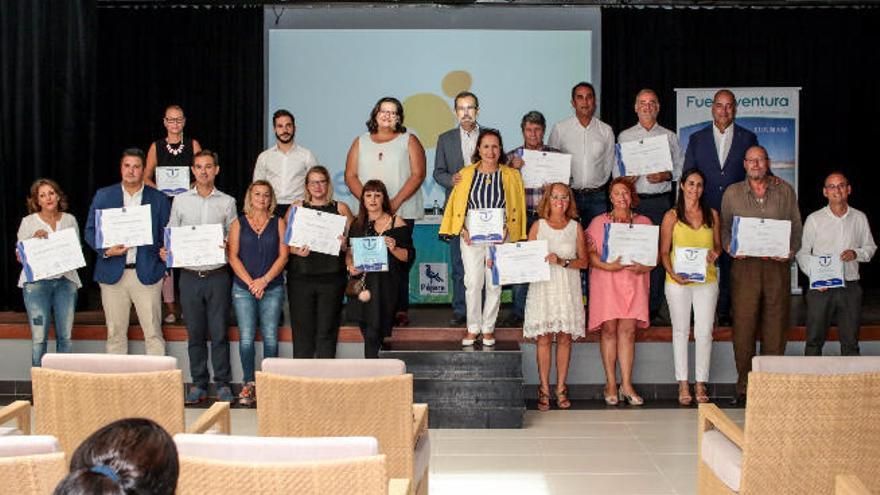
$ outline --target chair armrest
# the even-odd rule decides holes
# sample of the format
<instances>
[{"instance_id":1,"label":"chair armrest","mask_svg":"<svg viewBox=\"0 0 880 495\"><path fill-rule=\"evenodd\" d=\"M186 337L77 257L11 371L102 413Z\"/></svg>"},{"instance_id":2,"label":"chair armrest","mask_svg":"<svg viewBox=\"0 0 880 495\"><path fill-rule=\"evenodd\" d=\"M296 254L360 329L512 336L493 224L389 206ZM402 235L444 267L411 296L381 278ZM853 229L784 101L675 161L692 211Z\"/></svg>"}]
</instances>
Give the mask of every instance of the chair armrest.
<instances>
[{"instance_id":1,"label":"chair armrest","mask_svg":"<svg viewBox=\"0 0 880 495\"><path fill-rule=\"evenodd\" d=\"M872 495L872 493L856 475L837 475L835 479L835 495Z\"/></svg>"},{"instance_id":2,"label":"chair armrest","mask_svg":"<svg viewBox=\"0 0 880 495\"><path fill-rule=\"evenodd\" d=\"M0 424L3 424L12 420L15 419L17 428L25 435L30 435L30 410L31 406L30 402L22 400L18 400L0 409Z\"/></svg>"},{"instance_id":3,"label":"chair armrest","mask_svg":"<svg viewBox=\"0 0 880 495\"><path fill-rule=\"evenodd\" d=\"M226 402L215 402L209 409L200 415L196 422L187 429L187 433L203 434L209 431L212 427L216 426L219 433L227 435L231 433L230 414L230 403Z\"/></svg>"},{"instance_id":4,"label":"chair armrest","mask_svg":"<svg viewBox=\"0 0 880 495\"><path fill-rule=\"evenodd\" d=\"M428 404L413 404L413 447L417 444L418 440L428 429Z\"/></svg>"},{"instance_id":5,"label":"chair armrest","mask_svg":"<svg viewBox=\"0 0 880 495\"><path fill-rule=\"evenodd\" d=\"M744 431L718 408L715 404L709 403L699 404L698 415L698 431L701 438L702 432L707 431L714 428L718 430L742 450L744 443Z\"/></svg>"},{"instance_id":6,"label":"chair armrest","mask_svg":"<svg viewBox=\"0 0 880 495\"><path fill-rule=\"evenodd\" d=\"M410 488L410 480L405 478L401 479L390 479L388 489L388 495L408 495Z\"/></svg>"}]
</instances>

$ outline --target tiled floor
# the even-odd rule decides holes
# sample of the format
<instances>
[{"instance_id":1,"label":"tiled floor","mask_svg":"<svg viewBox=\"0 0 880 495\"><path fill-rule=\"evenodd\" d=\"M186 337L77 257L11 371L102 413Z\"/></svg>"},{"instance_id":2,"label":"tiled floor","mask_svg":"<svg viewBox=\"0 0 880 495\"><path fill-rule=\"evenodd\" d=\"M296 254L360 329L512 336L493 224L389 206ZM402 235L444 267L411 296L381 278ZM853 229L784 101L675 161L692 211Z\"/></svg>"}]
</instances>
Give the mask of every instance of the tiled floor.
<instances>
[{"instance_id":1,"label":"tiled floor","mask_svg":"<svg viewBox=\"0 0 880 495\"><path fill-rule=\"evenodd\" d=\"M630 494L695 494L696 464L696 409L621 409L619 410L527 411L525 428L518 430L467 430L437 429L430 432L432 449L430 495L458 495L500 493L507 495ZM256 434L256 419L254 410L233 409L232 426L234 434ZM724 409L732 419L742 424L744 409ZM187 409L187 423L193 422L201 410Z\"/></svg>"}]
</instances>

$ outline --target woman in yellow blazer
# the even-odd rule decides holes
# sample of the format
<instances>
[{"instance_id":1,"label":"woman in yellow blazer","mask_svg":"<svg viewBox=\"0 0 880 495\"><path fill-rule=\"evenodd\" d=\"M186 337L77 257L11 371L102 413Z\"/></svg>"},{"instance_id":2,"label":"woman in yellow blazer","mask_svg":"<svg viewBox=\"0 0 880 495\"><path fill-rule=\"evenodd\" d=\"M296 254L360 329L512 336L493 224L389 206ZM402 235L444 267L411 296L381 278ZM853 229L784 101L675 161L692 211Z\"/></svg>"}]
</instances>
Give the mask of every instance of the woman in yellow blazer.
<instances>
[{"instance_id":1,"label":"woman in yellow blazer","mask_svg":"<svg viewBox=\"0 0 880 495\"><path fill-rule=\"evenodd\" d=\"M453 178L454 186L447 202L439 232L441 236L459 236L464 274L465 295L467 311L467 337L461 341L464 346L472 346L481 333L484 347L495 345L494 330L500 304L501 286L491 283L488 248L492 242L472 242L466 221L469 213L476 214L476 210L501 209L505 212L505 231L503 237L494 242L515 242L526 238L524 187L520 173L507 165L500 132L494 129L482 128L478 137L472 165L465 167ZM481 297L485 285L485 302Z\"/></svg>"}]
</instances>

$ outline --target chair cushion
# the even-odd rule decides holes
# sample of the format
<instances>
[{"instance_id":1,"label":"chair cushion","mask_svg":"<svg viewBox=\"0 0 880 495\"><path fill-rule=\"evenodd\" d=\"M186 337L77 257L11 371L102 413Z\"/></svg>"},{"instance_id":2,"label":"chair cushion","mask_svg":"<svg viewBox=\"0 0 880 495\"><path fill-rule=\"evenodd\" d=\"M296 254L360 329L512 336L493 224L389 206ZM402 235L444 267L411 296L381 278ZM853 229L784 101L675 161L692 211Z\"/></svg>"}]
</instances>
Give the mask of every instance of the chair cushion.
<instances>
[{"instance_id":1,"label":"chair cushion","mask_svg":"<svg viewBox=\"0 0 880 495\"><path fill-rule=\"evenodd\" d=\"M11 457L42 454L47 454L60 452L60 445L58 441L54 436L48 435L19 435L0 437L0 457Z\"/></svg>"},{"instance_id":2,"label":"chair cushion","mask_svg":"<svg viewBox=\"0 0 880 495\"><path fill-rule=\"evenodd\" d=\"M718 430L709 430L703 433L700 453L702 461L712 470L716 477L732 490L738 492L740 487L742 468L742 450L732 442Z\"/></svg>"},{"instance_id":3,"label":"chair cushion","mask_svg":"<svg viewBox=\"0 0 880 495\"><path fill-rule=\"evenodd\" d=\"M292 376L316 378L364 378L403 375L406 371L405 362L395 359L303 359L267 358L262 361L261 371L287 376Z\"/></svg>"},{"instance_id":4,"label":"chair cushion","mask_svg":"<svg viewBox=\"0 0 880 495\"><path fill-rule=\"evenodd\" d=\"M207 459L237 462L266 463L314 461L374 456L379 454L378 441L373 437L272 437L184 434L178 434L173 437L180 456L195 457Z\"/></svg>"},{"instance_id":5,"label":"chair cushion","mask_svg":"<svg viewBox=\"0 0 880 495\"><path fill-rule=\"evenodd\" d=\"M43 356L41 364L43 368L65 371L97 373L128 373L162 371L173 370L177 369L177 359L171 356L130 355L71 353L48 353Z\"/></svg>"},{"instance_id":6,"label":"chair cushion","mask_svg":"<svg viewBox=\"0 0 880 495\"><path fill-rule=\"evenodd\" d=\"M759 372L808 374L813 375L826 375L876 372L880 371L880 356L755 356L752 362L752 371Z\"/></svg>"},{"instance_id":7,"label":"chair cushion","mask_svg":"<svg viewBox=\"0 0 880 495\"><path fill-rule=\"evenodd\" d=\"M0 437L9 436L22 435L23 432L17 427L0 427Z\"/></svg>"}]
</instances>

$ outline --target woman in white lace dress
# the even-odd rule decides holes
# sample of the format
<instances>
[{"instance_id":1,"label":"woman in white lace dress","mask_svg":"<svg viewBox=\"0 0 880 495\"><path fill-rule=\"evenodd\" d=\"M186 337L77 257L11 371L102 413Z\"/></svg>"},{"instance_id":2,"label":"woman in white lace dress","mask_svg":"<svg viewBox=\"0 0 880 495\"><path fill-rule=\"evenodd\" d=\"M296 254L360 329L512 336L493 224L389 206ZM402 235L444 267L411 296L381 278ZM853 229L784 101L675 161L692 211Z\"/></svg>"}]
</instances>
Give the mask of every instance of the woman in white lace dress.
<instances>
[{"instance_id":1,"label":"woman in white lace dress","mask_svg":"<svg viewBox=\"0 0 880 495\"><path fill-rule=\"evenodd\" d=\"M557 344L556 359L557 376L556 385L556 403L561 410L571 407L565 382L568 372L572 340L585 335L585 316L580 283L580 271L588 267L588 256L583 229L577 220L577 211L571 190L566 184L556 183L546 187L538 209L540 218L530 229L528 240L547 240L549 253L546 259L550 264L550 281L531 283L525 308L524 337L537 340L537 359L540 381L538 409L544 412L550 408L550 388L551 348L554 338Z\"/></svg>"}]
</instances>

